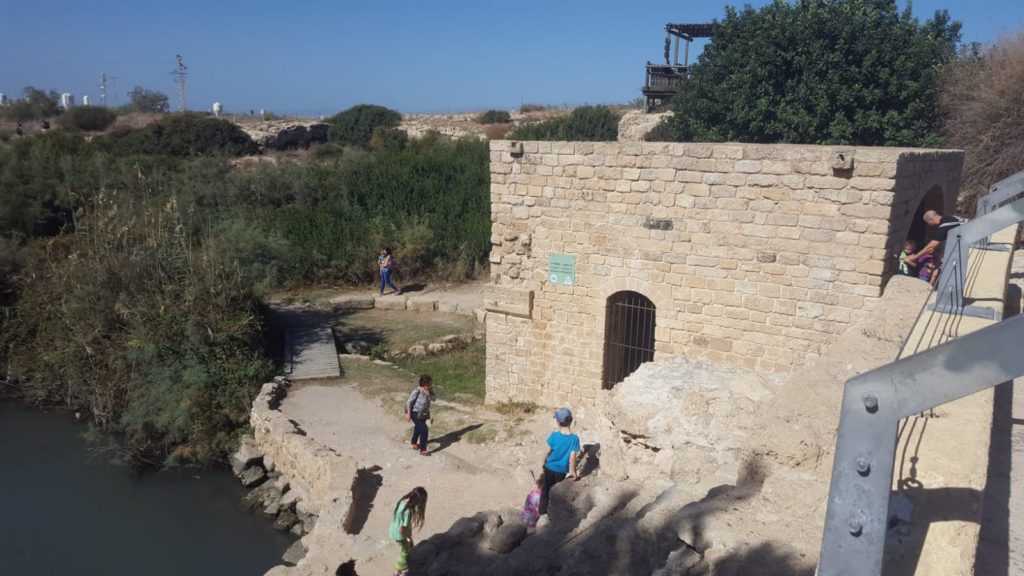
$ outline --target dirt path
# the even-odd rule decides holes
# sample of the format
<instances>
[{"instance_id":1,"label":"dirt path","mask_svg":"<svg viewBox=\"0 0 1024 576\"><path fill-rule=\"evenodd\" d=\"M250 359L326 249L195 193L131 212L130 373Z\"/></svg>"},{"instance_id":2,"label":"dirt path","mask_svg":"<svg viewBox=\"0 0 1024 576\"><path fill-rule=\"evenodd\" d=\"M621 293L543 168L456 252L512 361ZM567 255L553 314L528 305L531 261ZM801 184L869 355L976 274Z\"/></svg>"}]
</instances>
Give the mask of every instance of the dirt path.
<instances>
[{"instance_id":1,"label":"dirt path","mask_svg":"<svg viewBox=\"0 0 1024 576\"><path fill-rule=\"evenodd\" d=\"M497 443L493 440L477 443L467 440L467 435L484 425L499 426L508 424L506 417L481 407L438 406L433 430L452 430L431 438L429 447L433 454L425 458L409 447L410 425L401 417L402 401L363 396L356 387L343 382L337 385L307 385L294 387L280 408L284 414L298 423L307 434L326 446L357 460L360 468L368 471L360 483L361 501L370 504L357 507L356 526L362 543L359 547L357 568L360 575L392 574L395 551L387 536L392 507L399 498L415 486L424 486L429 492L429 501L425 525L415 536L418 542L445 531L458 519L484 510L520 506L530 486L530 468L536 469L543 454L544 438L552 430L548 410L528 417L515 427L520 433L513 439L499 435Z\"/></svg>"}]
</instances>

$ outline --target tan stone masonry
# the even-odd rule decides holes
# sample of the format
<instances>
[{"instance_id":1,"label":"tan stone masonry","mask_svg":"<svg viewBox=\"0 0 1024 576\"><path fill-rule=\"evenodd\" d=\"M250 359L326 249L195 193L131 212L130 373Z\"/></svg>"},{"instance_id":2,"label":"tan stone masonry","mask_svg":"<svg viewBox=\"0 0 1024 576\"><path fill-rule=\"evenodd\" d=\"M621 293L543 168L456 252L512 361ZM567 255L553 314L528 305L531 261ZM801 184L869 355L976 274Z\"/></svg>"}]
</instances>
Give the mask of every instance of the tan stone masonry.
<instances>
[{"instance_id":1,"label":"tan stone masonry","mask_svg":"<svg viewBox=\"0 0 1024 576\"><path fill-rule=\"evenodd\" d=\"M938 196L946 207L955 205L963 157L962 152L913 149L731 144L491 142L491 188L492 222L491 283L487 297L487 401L530 400L551 404L594 399L602 381L605 310L609 296L626 289L644 294L656 307L655 357L686 356L767 372L787 372L822 354L860 309L872 305L895 266L895 254L908 233L915 212L925 195ZM576 256L574 286L548 284L548 256L554 253Z\"/></svg>"}]
</instances>

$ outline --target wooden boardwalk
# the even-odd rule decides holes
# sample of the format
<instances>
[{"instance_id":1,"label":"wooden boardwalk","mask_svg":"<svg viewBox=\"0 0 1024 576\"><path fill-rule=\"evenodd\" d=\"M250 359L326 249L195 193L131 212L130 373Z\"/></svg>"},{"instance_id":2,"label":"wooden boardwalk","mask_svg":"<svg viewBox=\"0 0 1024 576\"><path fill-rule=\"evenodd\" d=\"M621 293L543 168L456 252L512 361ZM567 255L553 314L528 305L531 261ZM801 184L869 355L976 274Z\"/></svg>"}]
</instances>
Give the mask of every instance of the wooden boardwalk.
<instances>
[{"instance_id":1,"label":"wooden boardwalk","mask_svg":"<svg viewBox=\"0 0 1024 576\"><path fill-rule=\"evenodd\" d=\"M340 370L334 336L331 327L332 316L322 310L283 308L274 308L274 314L285 335L284 367L286 376L292 380L340 377Z\"/></svg>"}]
</instances>

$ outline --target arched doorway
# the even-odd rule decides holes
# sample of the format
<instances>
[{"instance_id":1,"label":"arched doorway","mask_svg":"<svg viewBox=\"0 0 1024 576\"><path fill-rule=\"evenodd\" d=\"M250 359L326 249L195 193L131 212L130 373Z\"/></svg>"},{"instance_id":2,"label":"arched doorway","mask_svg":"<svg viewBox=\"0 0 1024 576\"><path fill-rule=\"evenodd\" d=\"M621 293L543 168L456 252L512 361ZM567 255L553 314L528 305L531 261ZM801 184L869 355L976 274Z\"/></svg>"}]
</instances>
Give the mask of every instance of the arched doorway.
<instances>
[{"instance_id":1,"label":"arched doorway","mask_svg":"<svg viewBox=\"0 0 1024 576\"><path fill-rule=\"evenodd\" d=\"M944 200L942 190L937 186L930 189L923 197L919 203L912 218L906 240L913 240L919 250L923 246L926 241L928 233L927 225L923 221L922 216L929 210L934 210L941 215L944 209ZM902 243L898 248L902 251Z\"/></svg>"},{"instance_id":2,"label":"arched doorway","mask_svg":"<svg viewBox=\"0 0 1024 576\"><path fill-rule=\"evenodd\" d=\"M603 387L609 389L630 375L643 363L654 360L655 334L655 305L642 294L632 291L622 291L611 295L607 301L606 309Z\"/></svg>"}]
</instances>

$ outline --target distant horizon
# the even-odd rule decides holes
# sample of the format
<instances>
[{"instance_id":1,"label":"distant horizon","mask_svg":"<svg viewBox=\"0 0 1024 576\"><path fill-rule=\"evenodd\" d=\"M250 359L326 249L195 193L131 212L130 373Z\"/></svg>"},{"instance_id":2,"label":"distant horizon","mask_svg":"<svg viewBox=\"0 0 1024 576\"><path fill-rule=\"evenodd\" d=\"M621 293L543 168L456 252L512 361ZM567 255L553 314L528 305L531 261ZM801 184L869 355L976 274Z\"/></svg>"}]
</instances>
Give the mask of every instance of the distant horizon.
<instances>
[{"instance_id":1,"label":"distant horizon","mask_svg":"<svg viewBox=\"0 0 1024 576\"><path fill-rule=\"evenodd\" d=\"M67 0L44 3L8 3L0 9L6 32L0 39L0 92L16 100L25 86L72 93L78 105L85 94L98 106L100 74L108 74L108 106L127 104L127 94L135 85L168 94L171 111L178 108L177 88L170 77L179 53L188 68L186 94L189 111L209 111L215 100L231 111L257 110L308 117L328 116L360 103L379 104L411 115L517 109L522 102L551 105L626 104L640 95L645 61L662 61L666 22L708 22L723 18L726 2L699 1L685 7L669 0L650 0L642 10L609 0L573 1L551 4L538 0L524 0L514 6L492 0L455 0L435 5L399 0L388 5L335 3L319 0L286 9L259 2L200 3L193 0L148 6L145 13L126 3L87 5ZM919 0L913 3L913 15L921 21L932 17L937 9L948 9L950 17L963 23L963 41L989 44L1024 27L1024 2L1006 4L995 0ZM706 42L698 40L690 47L689 62L695 62ZM753 0L750 4L759 8L770 0Z\"/></svg>"}]
</instances>

